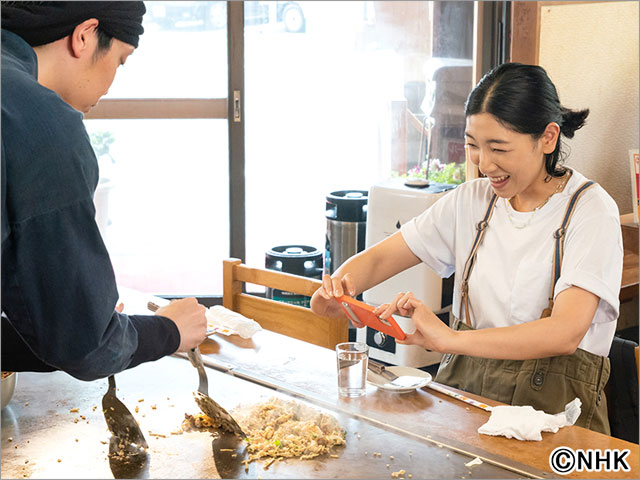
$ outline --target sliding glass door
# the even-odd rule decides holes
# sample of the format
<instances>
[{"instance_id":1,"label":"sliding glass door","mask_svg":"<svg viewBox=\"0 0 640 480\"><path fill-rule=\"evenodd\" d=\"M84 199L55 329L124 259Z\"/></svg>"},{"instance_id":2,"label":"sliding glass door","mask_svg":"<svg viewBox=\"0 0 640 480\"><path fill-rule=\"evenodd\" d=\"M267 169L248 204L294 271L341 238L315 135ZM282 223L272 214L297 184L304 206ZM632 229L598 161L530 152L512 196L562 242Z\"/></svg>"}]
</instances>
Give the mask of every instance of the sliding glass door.
<instances>
[{"instance_id":1,"label":"sliding glass door","mask_svg":"<svg viewBox=\"0 0 640 480\"><path fill-rule=\"evenodd\" d=\"M227 106L228 75L226 2L164 2L148 1L143 25L145 29L139 47L120 70L109 93L87 117L86 125L99 158L101 177L95 199L98 209L98 219L120 285L155 294L180 295L207 295L222 292L222 259L229 255L229 160Z\"/></svg>"},{"instance_id":2,"label":"sliding glass door","mask_svg":"<svg viewBox=\"0 0 640 480\"><path fill-rule=\"evenodd\" d=\"M110 92L85 119L101 166L101 185L96 195L99 219L120 285L155 294L209 296L222 294L222 259L236 255L252 266L264 266L265 252L275 246L298 244L324 249L326 194L343 189L366 189L392 176L410 175L430 165L428 174L440 181L464 181L463 126L462 105L472 85L474 2L354 1L314 1L188 2L148 1L141 44L117 76Z\"/></svg>"},{"instance_id":3,"label":"sliding glass door","mask_svg":"<svg viewBox=\"0 0 640 480\"><path fill-rule=\"evenodd\" d=\"M270 6L269 22L245 29L246 134L246 262L254 266L264 266L265 251L275 246L304 245L324 250L326 225L325 198L330 192L348 189L367 190L377 182L423 169L426 161L430 160L430 175L437 180L458 183L464 180L463 103L472 86L473 2L357 1L306 1L302 2L263 2ZM286 24L284 13L286 8L295 9L298 28Z\"/></svg>"}]
</instances>

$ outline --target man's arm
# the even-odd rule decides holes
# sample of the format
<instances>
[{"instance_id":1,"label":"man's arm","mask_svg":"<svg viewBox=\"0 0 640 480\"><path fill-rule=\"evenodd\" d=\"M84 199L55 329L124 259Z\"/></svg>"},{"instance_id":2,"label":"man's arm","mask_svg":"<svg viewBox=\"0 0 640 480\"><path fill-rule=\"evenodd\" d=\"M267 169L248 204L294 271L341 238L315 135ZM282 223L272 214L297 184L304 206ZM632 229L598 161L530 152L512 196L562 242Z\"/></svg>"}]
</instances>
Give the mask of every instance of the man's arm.
<instances>
[{"instance_id":1,"label":"man's arm","mask_svg":"<svg viewBox=\"0 0 640 480\"><path fill-rule=\"evenodd\" d=\"M80 379L89 380L106 376L147 361L154 360L177 350L181 339L176 324L168 318L156 316L128 316L114 311L118 296L114 274L109 257L94 219L95 212L92 200L88 199L37 216L12 225L12 234L3 247L2 280L3 308L13 326L38 358L47 364L67 372Z\"/></svg>"}]
</instances>

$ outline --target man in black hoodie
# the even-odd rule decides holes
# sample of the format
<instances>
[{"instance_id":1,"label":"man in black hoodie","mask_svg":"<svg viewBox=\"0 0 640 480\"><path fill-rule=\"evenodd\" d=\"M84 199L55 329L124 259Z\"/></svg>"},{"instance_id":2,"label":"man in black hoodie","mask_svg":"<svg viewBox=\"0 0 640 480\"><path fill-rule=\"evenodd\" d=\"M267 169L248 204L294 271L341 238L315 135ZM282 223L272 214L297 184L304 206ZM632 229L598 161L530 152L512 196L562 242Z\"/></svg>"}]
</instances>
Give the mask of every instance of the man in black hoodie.
<instances>
[{"instance_id":1,"label":"man in black hoodie","mask_svg":"<svg viewBox=\"0 0 640 480\"><path fill-rule=\"evenodd\" d=\"M89 111L109 89L117 69L137 47L145 11L143 2L2 2L2 70L1 74L2 138L1 190L2 210L2 369L10 371L45 371L62 370L84 381L100 378L173 353L193 348L204 340L206 331L205 308L192 298L178 300L159 310L156 315L125 315L116 310L118 292L109 256L96 224L93 197L98 181L98 164L83 123L83 114Z\"/></svg>"}]
</instances>

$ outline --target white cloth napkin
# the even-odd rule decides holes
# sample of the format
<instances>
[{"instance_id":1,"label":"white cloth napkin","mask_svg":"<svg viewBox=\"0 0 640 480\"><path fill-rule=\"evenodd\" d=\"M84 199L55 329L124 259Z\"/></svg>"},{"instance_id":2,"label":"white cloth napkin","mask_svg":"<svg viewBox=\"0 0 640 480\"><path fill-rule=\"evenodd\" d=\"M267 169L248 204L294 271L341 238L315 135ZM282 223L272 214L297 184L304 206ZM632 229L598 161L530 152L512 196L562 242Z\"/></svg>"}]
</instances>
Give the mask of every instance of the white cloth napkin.
<instances>
[{"instance_id":1,"label":"white cloth napkin","mask_svg":"<svg viewBox=\"0 0 640 480\"><path fill-rule=\"evenodd\" d=\"M207 321L214 326L218 326L229 329L246 339L250 338L258 331L263 329L258 323L251 319L249 319L238 313L228 309L220 305L216 305L207 309L206 314Z\"/></svg>"},{"instance_id":2,"label":"white cloth napkin","mask_svg":"<svg viewBox=\"0 0 640 480\"><path fill-rule=\"evenodd\" d=\"M551 432L556 433L561 427L573 425L581 413L581 400L577 398L567 404L564 411L553 415L540 410L536 410L530 406L500 406L492 407L489 421L478 428L478 432L486 435L503 436L520 440L531 440L540 441L542 437L541 432Z\"/></svg>"}]
</instances>

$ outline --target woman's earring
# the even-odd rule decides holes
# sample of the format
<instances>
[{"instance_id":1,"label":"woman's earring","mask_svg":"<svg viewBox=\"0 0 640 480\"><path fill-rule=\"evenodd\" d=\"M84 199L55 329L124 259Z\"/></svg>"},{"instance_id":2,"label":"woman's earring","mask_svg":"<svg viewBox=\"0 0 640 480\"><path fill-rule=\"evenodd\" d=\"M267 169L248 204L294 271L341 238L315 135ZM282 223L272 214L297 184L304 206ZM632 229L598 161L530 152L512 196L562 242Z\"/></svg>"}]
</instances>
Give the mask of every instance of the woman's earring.
<instances>
[{"instance_id":1,"label":"woman's earring","mask_svg":"<svg viewBox=\"0 0 640 480\"><path fill-rule=\"evenodd\" d=\"M544 183L548 183L550 182L552 178L551 175L547 174L547 175L544 179Z\"/></svg>"}]
</instances>

